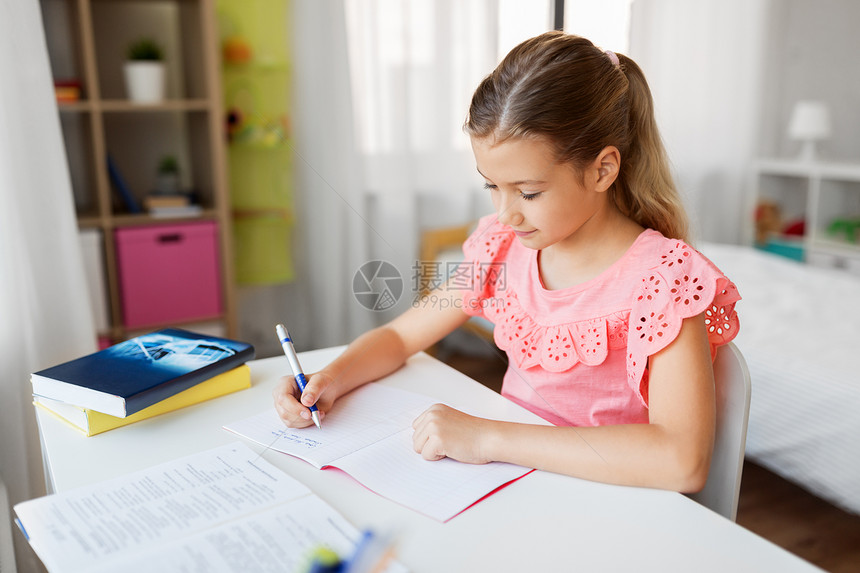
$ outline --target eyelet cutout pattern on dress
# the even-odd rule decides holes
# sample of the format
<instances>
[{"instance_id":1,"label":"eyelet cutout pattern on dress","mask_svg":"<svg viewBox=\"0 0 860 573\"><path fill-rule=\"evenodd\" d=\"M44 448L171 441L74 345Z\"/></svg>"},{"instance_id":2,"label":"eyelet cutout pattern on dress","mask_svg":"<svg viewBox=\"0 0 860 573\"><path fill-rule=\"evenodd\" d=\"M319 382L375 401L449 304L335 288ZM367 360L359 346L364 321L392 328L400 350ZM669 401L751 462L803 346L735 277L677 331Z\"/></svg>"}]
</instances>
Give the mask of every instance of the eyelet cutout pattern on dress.
<instances>
[{"instance_id":1,"label":"eyelet cutout pattern on dress","mask_svg":"<svg viewBox=\"0 0 860 573\"><path fill-rule=\"evenodd\" d=\"M626 347L627 313L614 313L610 316L592 319L571 324L557 325L539 325L522 307L515 293L511 291L494 293L503 303L491 305L484 309L486 317L494 323L494 340L499 348L506 351L519 368L527 369L538 365L550 372L564 372L580 362L594 366L604 361L610 348L622 348Z\"/></svg>"},{"instance_id":2,"label":"eyelet cutout pattern on dress","mask_svg":"<svg viewBox=\"0 0 860 573\"><path fill-rule=\"evenodd\" d=\"M736 335L739 323L733 306L740 297L735 286L708 260L686 244L677 241L661 257L659 267L643 279L638 296L631 312L627 364L627 369L630 386L638 392L647 406L647 358L668 346L677 336L684 319L704 313L712 359L715 355L717 347L730 341Z\"/></svg>"},{"instance_id":3,"label":"eyelet cutout pattern on dress","mask_svg":"<svg viewBox=\"0 0 860 573\"><path fill-rule=\"evenodd\" d=\"M734 309L734 303L741 298L734 283L728 283L715 297L714 301L705 311L705 323L711 344L712 358L715 357L717 346L730 342L736 335L738 330L739 322ZM719 303L725 301L724 305Z\"/></svg>"}]
</instances>

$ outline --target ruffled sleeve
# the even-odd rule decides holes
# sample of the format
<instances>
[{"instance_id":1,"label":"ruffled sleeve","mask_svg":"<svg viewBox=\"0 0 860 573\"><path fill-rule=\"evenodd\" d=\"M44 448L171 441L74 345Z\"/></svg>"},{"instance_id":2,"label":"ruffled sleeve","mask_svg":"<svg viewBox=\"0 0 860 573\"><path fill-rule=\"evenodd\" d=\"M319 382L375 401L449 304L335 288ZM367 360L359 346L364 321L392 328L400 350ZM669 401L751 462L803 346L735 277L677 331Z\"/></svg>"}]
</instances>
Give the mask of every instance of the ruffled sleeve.
<instances>
[{"instance_id":1,"label":"ruffled sleeve","mask_svg":"<svg viewBox=\"0 0 860 573\"><path fill-rule=\"evenodd\" d=\"M504 290L506 279L504 261L513 239L513 234L511 230L498 222L496 214L491 214L480 219L476 229L463 244L464 260L459 269L460 287L464 290L463 301L463 308L466 313L475 316L483 315L483 301L494 296L496 290Z\"/></svg>"},{"instance_id":2,"label":"ruffled sleeve","mask_svg":"<svg viewBox=\"0 0 860 573\"><path fill-rule=\"evenodd\" d=\"M680 241L667 240L658 265L650 269L642 279L629 318L627 353L627 365L628 383L647 407L648 401L648 357L665 348L677 337L684 319L704 313L712 360L718 347L731 341L738 332L739 322L734 309L735 303L741 298L736 287L715 265L693 248Z\"/></svg>"}]
</instances>

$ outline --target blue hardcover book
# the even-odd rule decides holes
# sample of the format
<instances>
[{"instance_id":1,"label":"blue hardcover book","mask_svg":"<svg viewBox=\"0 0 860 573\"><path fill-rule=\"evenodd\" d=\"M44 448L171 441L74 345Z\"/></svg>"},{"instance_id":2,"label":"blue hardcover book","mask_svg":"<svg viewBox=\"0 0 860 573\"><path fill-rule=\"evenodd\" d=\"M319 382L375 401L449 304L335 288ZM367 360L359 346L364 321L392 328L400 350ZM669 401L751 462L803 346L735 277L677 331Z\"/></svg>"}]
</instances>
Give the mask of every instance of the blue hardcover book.
<instances>
[{"instance_id":1,"label":"blue hardcover book","mask_svg":"<svg viewBox=\"0 0 860 573\"><path fill-rule=\"evenodd\" d=\"M119 193L130 213L137 214L142 212L140 205L134 197L127 185L118 168L109 154L107 157L107 164L110 178Z\"/></svg>"},{"instance_id":2,"label":"blue hardcover book","mask_svg":"<svg viewBox=\"0 0 860 573\"><path fill-rule=\"evenodd\" d=\"M200 334L176 328L170 328L133 338L97 352L32 374L31 379L34 395L61 401L118 417L126 417L214 376L232 369L254 358L254 347L248 343Z\"/></svg>"}]
</instances>

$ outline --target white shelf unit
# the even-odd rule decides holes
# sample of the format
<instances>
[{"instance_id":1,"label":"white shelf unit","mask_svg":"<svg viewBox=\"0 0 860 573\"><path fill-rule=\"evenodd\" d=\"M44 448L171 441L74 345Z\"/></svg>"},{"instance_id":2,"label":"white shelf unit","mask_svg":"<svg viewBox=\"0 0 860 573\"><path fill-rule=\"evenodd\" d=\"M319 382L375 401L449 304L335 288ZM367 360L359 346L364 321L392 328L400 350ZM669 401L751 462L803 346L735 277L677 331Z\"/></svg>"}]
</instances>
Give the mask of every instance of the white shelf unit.
<instances>
[{"instance_id":1,"label":"white shelf unit","mask_svg":"<svg viewBox=\"0 0 860 573\"><path fill-rule=\"evenodd\" d=\"M753 163L752 171L747 240L752 244L755 224L754 218L755 208L763 199L773 201L780 206L784 222L799 219L805 220L805 232L801 241L806 262L814 265L845 268L860 275L860 237L849 238L828 233L828 228L835 219L860 219L860 163L847 163L818 161L806 162L790 159L761 159Z\"/></svg>"}]
</instances>

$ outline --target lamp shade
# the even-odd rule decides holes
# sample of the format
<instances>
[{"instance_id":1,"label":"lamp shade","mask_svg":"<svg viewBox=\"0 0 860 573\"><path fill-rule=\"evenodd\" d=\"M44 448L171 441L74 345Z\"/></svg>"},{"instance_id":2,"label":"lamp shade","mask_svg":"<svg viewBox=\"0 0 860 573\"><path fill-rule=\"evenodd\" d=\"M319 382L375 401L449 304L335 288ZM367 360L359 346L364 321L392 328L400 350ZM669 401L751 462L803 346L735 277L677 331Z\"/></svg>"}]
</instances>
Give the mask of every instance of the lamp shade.
<instances>
[{"instance_id":1,"label":"lamp shade","mask_svg":"<svg viewBox=\"0 0 860 573\"><path fill-rule=\"evenodd\" d=\"M791 139L804 141L825 139L831 135L831 126L829 109L825 103L820 101L802 100L796 103L793 109L788 130L788 134Z\"/></svg>"}]
</instances>

